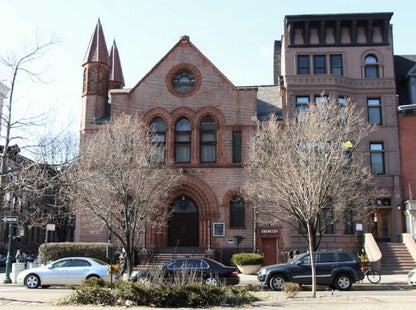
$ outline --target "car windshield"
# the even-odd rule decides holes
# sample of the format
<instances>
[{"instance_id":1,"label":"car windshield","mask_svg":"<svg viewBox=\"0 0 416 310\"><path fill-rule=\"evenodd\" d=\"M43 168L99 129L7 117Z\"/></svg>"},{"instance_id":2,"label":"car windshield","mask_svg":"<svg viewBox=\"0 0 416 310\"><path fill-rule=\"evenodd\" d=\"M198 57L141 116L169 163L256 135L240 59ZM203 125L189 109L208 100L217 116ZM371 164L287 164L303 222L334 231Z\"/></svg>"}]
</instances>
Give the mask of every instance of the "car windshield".
<instances>
[{"instance_id":1,"label":"car windshield","mask_svg":"<svg viewBox=\"0 0 416 310\"><path fill-rule=\"evenodd\" d=\"M293 262L297 260L302 256L305 254L298 254L294 255L291 259L288 260L289 263Z\"/></svg>"}]
</instances>

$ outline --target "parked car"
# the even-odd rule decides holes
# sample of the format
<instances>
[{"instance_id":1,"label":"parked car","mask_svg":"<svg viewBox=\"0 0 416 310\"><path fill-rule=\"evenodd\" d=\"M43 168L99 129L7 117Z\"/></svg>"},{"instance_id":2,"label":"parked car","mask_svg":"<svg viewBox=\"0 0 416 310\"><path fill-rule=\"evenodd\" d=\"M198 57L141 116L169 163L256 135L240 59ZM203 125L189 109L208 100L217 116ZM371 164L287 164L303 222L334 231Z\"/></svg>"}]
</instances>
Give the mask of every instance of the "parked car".
<instances>
[{"instance_id":1,"label":"parked car","mask_svg":"<svg viewBox=\"0 0 416 310\"><path fill-rule=\"evenodd\" d=\"M409 285L416 286L416 268L414 269L413 269L408 273L407 277L407 281Z\"/></svg>"},{"instance_id":2,"label":"parked car","mask_svg":"<svg viewBox=\"0 0 416 310\"><path fill-rule=\"evenodd\" d=\"M233 285L238 284L240 279L238 275L238 271L236 267L232 267L226 266L221 263L211 259L194 257L189 257L185 258L179 258L173 259L164 264L162 268L139 269L133 272L130 278L131 281L147 282L162 279L163 282L186 281L184 282L201 281L208 285L218 285L222 284L229 285Z\"/></svg>"},{"instance_id":3,"label":"parked car","mask_svg":"<svg viewBox=\"0 0 416 310\"><path fill-rule=\"evenodd\" d=\"M69 257L67 258L63 258L49 264L37 268L27 269L19 273L17 277L17 283L25 285L29 288L36 288L40 286L44 288L54 285L79 285L82 280L94 277L97 278L101 278L107 281L110 281L110 274L108 273L109 265L106 263L94 258L78 257Z\"/></svg>"},{"instance_id":4,"label":"parked car","mask_svg":"<svg viewBox=\"0 0 416 310\"><path fill-rule=\"evenodd\" d=\"M319 285L326 285L339 290L349 290L352 286L352 284L363 279L365 274L362 271L362 263L356 254L349 251L339 250L334 251L318 251L314 253L316 276L316 283ZM296 256L286 264L279 264L262 267L258 273L258 280L269 287L273 290L280 290L282 286L285 282L294 282L308 285L312 284L311 258L309 253L305 253Z\"/></svg>"}]
</instances>

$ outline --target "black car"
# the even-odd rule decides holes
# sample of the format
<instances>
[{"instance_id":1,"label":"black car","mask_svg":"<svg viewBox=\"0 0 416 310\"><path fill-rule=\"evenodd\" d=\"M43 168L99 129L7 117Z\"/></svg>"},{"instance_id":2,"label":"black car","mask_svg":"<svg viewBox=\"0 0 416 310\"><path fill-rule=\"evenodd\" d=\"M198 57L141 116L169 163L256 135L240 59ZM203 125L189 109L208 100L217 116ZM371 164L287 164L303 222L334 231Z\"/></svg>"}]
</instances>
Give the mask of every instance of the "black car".
<instances>
[{"instance_id":1,"label":"black car","mask_svg":"<svg viewBox=\"0 0 416 310\"><path fill-rule=\"evenodd\" d=\"M362 263L356 254L349 251L339 250L334 251L318 251L314 253L316 276L316 283L319 285L326 285L339 290L349 290L354 283L363 279L364 275L362 271ZM280 290L282 286L285 282L295 282L301 284L312 284L311 258L309 253L305 253L296 256L286 264L280 264L262 267L258 273L258 280L267 285L274 290Z\"/></svg>"},{"instance_id":2,"label":"black car","mask_svg":"<svg viewBox=\"0 0 416 310\"><path fill-rule=\"evenodd\" d=\"M195 257L189 257L185 258L179 258L173 259L164 264L162 268L144 269L140 269L133 271L130 280L135 282L138 281L143 283L157 281L161 279L163 282L167 283L198 282L202 282L208 285L218 285L222 284L229 285L234 285L239 283L239 278L237 268L226 266L221 263L211 259Z\"/></svg>"}]
</instances>

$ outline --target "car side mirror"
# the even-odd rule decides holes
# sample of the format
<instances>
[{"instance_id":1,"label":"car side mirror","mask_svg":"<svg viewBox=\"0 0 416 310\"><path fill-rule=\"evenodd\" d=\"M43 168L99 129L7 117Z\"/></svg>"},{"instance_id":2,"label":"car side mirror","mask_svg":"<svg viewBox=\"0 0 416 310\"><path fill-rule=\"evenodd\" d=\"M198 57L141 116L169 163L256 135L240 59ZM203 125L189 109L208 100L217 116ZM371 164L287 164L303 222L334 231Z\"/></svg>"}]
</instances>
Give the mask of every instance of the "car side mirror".
<instances>
[{"instance_id":1,"label":"car side mirror","mask_svg":"<svg viewBox=\"0 0 416 310\"><path fill-rule=\"evenodd\" d=\"M302 262L304 261L300 260L296 262L296 265L301 265L304 263Z\"/></svg>"},{"instance_id":2,"label":"car side mirror","mask_svg":"<svg viewBox=\"0 0 416 310\"><path fill-rule=\"evenodd\" d=\"M53 269L54 267L54 265L53 264L49 264L45 266L49 269Z\"/></svg>"}]
</instances>

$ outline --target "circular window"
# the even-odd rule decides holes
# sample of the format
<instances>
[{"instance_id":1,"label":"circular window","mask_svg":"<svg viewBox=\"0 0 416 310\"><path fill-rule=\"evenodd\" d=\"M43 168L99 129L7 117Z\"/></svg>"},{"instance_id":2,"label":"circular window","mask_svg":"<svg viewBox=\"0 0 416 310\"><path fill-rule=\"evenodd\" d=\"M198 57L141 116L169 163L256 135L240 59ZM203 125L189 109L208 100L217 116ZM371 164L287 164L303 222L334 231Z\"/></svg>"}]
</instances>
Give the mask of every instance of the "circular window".
<instances>
[{"instance_id":1,"label":"circular window","mask_svg":"<svg viewBox=\"0 0 416 310\"><path fill-rule=\"evenodd\" d=\"M188 70L182 70L174 74L174 75L172 79L172 85L175 90L180 93L184 94L188 93L193 90L196 84L196 80L195 75L194 73Z\"/></svg>"},{"instance_id":2,"label":"circular window","mask_svg":"<svg viewBox=\"0 0 416 310\"><path fill-rule=\"evenodd\" d=\"M167 76L166 82L168 90L177 96L185 97L193 95L199 88L201 84L201 75L197 68L192 65L188 64L183 64L176 66L170 70Z\"/></svg>"}]
</instances>

